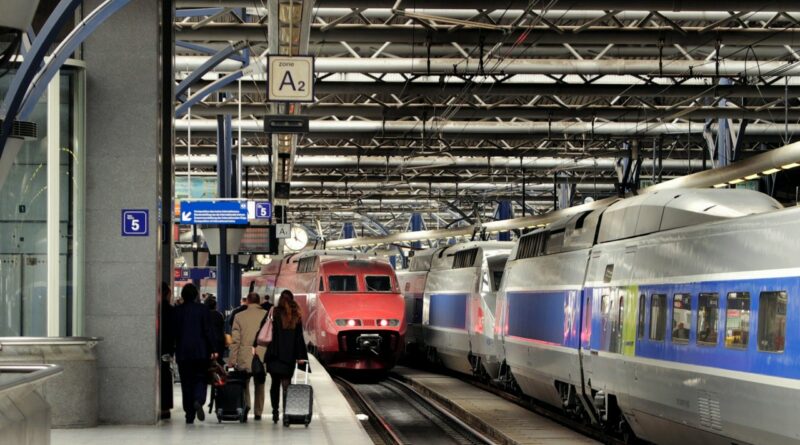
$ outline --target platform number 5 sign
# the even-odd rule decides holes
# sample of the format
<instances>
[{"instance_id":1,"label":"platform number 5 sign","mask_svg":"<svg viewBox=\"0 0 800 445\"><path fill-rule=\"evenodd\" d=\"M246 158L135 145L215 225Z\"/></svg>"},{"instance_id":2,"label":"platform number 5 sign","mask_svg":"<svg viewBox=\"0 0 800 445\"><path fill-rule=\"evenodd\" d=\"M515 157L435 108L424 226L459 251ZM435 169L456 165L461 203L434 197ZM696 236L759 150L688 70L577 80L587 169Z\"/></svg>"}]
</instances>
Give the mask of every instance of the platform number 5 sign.
<instances>
[{"instance_id":1,"label":"platform number 5 sign","mask_svg":"<svg viewBox=\"0 0 800 445\"><path fill-rule=\"evenodd\" d=\"M140 210L122 210L122 223L121 232L122 236L149 236L149 210L145 209Z\"/></svg>"},{"instance_id":2,"label":"platform number 5 sign","mask_svg":"<svg viewBox=\"0 0 800 445\"><path fill-rule=\"evenodd\" d=\"M268 100L280 102L314 102L313 90L314 76L314 58L309 56L297 56L293 57L283 56L268 56Z\"/></svg>"}]
</instances>

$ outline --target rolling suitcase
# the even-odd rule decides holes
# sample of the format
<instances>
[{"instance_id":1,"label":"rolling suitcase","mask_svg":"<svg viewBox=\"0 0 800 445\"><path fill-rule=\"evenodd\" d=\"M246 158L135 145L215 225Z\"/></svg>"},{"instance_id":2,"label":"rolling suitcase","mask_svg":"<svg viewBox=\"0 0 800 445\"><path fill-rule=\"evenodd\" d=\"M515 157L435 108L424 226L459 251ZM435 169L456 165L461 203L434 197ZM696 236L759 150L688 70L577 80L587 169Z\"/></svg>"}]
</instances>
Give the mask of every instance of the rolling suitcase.
<instances>
[{"instance_id":1,"label":"rolling suitcase","mask_svg":"<svg viewBox=\"0 0 800 445\"><path fill-rule=\"evenodd\" d=\"M295 371L292 383L287 387L284 402L283 424L287 427L293 424L304 424L307 428L312 419L313 405L313 390L312 386L308 384L309 365L306 361L304 384L297 384L297 373L299 366Z\"/></svg>"},{"instance_id":2,"label":"rolling suitcase","mask_svg":"<svg viewBox=\"0 0 800 445\"><path fill-rule=\"evenodd\" d=\"M216 406L216 416L219 423L223 421L238 421L243 424L247 421L248 411L245 400L246 382L247 374L241 371L235 371L229 373L224 385L215 388L214 395L214 402Z\"/></svg>"}]
</instances>

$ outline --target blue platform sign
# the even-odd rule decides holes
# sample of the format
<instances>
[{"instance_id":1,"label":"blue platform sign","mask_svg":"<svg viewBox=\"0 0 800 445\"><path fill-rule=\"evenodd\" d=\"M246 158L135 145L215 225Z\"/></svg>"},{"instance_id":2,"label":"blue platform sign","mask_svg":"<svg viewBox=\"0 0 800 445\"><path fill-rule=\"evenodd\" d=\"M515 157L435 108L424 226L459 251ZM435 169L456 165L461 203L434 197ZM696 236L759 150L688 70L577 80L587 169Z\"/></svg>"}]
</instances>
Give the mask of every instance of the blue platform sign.
<instances>
[{"instance_id":1,"label":"blue platform sign","mask_svg":"<svg viewBox=\"0 0 800 445\"><path fill-rule=\"evenodd\" d=\"M121 236L149 236L149 209L124 209L121 213Z\"/></svg>"},{"instance_id":2,"label":"blue platform sign","mask_svg":"<svg viewBox=\"0 0 800 445\"><path fill-rule=\"evenodd\" d=\"M270 219L272 216L272 206L271 202L267 201L255 201L255 212L254 219Z\"/></svg>"},{"instance_id":3,"label":"blue platform sign","mask_svg":"<svg viewBox=\"0 0 800 445\"><path fill-rule=\"evenodd\" d=\"M180 224L209 224L244 225L248 224L248 210L247 201L232 200L220 201L181 201L180 206Z\"/></svg>"}]
</instances>

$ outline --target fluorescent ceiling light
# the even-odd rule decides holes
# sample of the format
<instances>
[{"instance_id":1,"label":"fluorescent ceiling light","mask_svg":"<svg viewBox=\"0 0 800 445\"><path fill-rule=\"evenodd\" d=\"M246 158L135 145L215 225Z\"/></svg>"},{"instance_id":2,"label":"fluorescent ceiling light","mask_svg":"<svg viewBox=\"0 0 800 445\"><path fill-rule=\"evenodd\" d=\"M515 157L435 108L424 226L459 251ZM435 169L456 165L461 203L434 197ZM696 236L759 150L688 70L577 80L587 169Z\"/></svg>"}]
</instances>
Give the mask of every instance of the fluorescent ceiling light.
<instances>
[{"instance_id":1,"label":"fluorescent ceiling light","mask_svg":"<svg viewBox=\"0 0 800 445\"><path fill-rule=\"evenodd\" d=\"M784 165L780 168L785 169L789 169L794 168L800 166L800 163L792 163Z\"/></svg>"},{"instance_id":2,"label":"fluorescent ceiling light","mask_svg":"<svg viewBox=\"0 0 800 445\"><path fill-rule=\"evenodd\" d=\"M712 187L714 188L723 188L728 186L728 184L726 183L720 183L722 184L717 184Z\"/></svg>"},{"instance_id":3,"label":"fluorescent ceiling light","mask_svg":"<svg viewBox=\"0 0 800 445\"><path fill-rule=\"evenodd\" d=\"M771 175L780 171L781 170L776 168L772 168L762 172L763 175Z\"/></svg>"},{"instance_id":4,"label":"fluorescent ceiling light","mask_svg":"<svg viewBox=\"0 0 800 445\"><path fill-rule=\"evenodd\" d=\"M729 180L729 184L733 185L736 184L744 182L744 179L738 178L730 181Z\"/></svg>"},{"instance_id":5,"label":"fluorescent ceiling light","mask_svg":"<svg viewBox=\"0 0 800 445\"><path fill-rule=\"evenodd\" d=\"M753 175L746 176L745 179L748 180L753 180L758 179L761 177L757 174L751 174Z\"/></svg>"}]
</instances>

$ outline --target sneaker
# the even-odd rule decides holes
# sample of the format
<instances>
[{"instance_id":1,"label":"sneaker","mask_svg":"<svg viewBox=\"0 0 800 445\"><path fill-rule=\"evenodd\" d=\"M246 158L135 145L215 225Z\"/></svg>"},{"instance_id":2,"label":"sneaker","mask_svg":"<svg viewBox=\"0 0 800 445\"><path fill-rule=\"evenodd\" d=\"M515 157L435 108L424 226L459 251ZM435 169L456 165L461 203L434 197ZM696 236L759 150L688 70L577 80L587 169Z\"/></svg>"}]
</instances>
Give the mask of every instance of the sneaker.
<instances>
[{"instance_id":1,"label":"sneaker","mask_svg":"<svg viewBox=\"0 0 800 445\"><path fill-rule=\"evenodd\" d=\"M261 420L262 416L260 415L255 415L254 418L254 420L259 421Z\"/></svg>"},{"instance_id":2,"label":"sneaker","mask_svg":"<svg viewBox=\"0 0 800 445\"><path fill-rule=\"evenodd\" d=\"M205 414L203 410L203 405L198 402L195 402L194 406L196 415L198 420L203 421L205 420Z\"/></svg>"}]
</instances>

